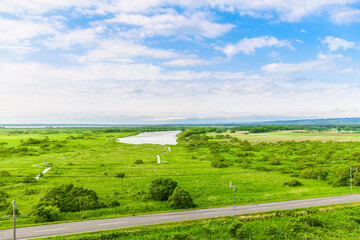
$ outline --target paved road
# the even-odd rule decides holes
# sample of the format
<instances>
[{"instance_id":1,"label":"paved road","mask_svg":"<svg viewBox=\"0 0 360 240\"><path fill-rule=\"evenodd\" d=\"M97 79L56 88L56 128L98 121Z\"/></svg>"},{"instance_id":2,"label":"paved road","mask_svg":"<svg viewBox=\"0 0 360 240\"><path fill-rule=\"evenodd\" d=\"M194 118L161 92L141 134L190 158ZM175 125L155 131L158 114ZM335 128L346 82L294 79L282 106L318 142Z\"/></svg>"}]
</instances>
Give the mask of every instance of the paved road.
<instances>
[{"instance_id":1,"label":"paved road","mask_svg":"<svg viewBox=\"0 0 360 240\"><path fill-rule=\"evenodd\" d=\"M17 238L19 239L41 237L76 233L130 227L142 225L147 225L170 222L216 217L233 215L234 207L222 207L220 208L216 208L193 210L155 214L144 215L106 219L67 223L39 226L19 228L17 230ZM349 195L345 195L330 197L308 199L257 204L236 206L236 214L241 214L261 212L275 210L282 210L318 206L343 203L358 202L360 201L360 194L353 194ZM12 229L7 230L0 230L0 239L3 240L12 239Z\"/></svg>"}]
</instances>

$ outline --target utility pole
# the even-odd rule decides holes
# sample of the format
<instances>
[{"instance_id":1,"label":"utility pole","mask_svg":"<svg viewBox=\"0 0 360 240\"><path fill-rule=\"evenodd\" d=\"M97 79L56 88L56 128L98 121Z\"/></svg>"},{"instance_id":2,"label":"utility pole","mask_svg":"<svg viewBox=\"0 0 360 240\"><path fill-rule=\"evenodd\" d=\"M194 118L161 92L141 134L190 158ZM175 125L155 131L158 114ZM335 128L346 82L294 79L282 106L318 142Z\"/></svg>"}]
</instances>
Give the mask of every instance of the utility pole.
<instances>
[{"instance_id":1,"label":"utility pole","mask_svg":"<svg viewBox=\"0 0 360 240\"><path fill-rule=\"evenodd\" d=\"M230 182L230 188L233 187L234 187L234 219L235 221L235 217L236 203L236 195L237 187L232 185L232 182Z\"/></svg>"},{"instance_id":2,"label":"utility pole","mask_svg":"<svg viewBox=\"0 0 360 240\"><path fill-rule=\"evenodd\" d=\"M15 200L12 201L13 207L13 240L16 240L16 208L15 210L16 205L15 204Z\"/></svg>"}]
</instances>

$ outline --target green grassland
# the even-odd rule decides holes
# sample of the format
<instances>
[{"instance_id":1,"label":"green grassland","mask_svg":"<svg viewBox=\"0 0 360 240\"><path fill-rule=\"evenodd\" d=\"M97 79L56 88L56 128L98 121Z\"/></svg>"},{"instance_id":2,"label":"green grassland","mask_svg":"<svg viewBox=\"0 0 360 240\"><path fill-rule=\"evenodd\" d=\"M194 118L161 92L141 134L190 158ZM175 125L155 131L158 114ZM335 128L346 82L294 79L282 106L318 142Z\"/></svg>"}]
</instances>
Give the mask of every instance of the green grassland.
<instances>
[{"instance_id":1,"label":"green grassland","mask_svg":"<svg viewBox=\"0 0 360 240\"><path fill-rule=\"evenodd\" d=\"M322 143L318 141L292 142L277 143L273 141L277 133L291 136L292 132L257 134L234 133L238 138L251 136L268 139L269 142L255 141L251 144L241 140L233 142L230 138L212 135L208 138L206 134L180 134L179 144L171 147L172 151L161 156L161 161L168 163L157 164L155 155L167 151L167 146L147 144L136 145L117 143L114 139L139 133L147 129L84 129L0 129L0 171L7 171L11 176L0 176L0 190L10 195L9 199L15 199L21 215L27 215L31 217L19 217L18 226L35 224L31 214L34 207L50 188L70 183L94 190L105 205L114 200L118 201L120 205L79 212L61 213L58 221L71 221L167 211L172 211L168 203L149 199L148 192L151 181L159 177L169 177L177 181L180 186L189 192L198 208L227 206L232 204L233 190L229 189L230 181L239 188L237 204L245 204L316 197L351 193L348 186L333 187L331 183L336 177L334 172L337 167L356 161L351 158L360 148L360 143L354 141L356 135L330 132L312 133L296 133L295 136L327 136L333 133L331 140L340 142ZM325 180L298 178L303 186L295 187L283 186L284 182L299 176L302 170L319 164L329 172ZM52 169L37 181L30 183L22 182L26 176L36 176L51 163ZM0 228L7 228L11 226L11 218L0 218ZM222 168L212 167L212 161L219 158L228 165ZM353 142L342 142L342 135L353 137ZM280 159L280 164L272 165L270 161L274 158ZM0 208L0 216L7 216L7 210ZM124 173L126 178L116 178L117 173ZM143 160L144 164L133 164L138 159ZM352 192L360 192L356 186Z\"/></svg>"},{"instance_id":2,"label":"green grassland","mask_svg":"<svg viewBox=\"0 0 360 240\"><path fill-rule=\"evenodd\" d=\"M314 141L323 141L321 142L330 141L360 141L360 132L344 131L338 131L334 129L322 132L303 130L295 130L279 131L260 133L249 133L249 131L236 131L234 134L229 131L221 133L213 133L215 132L208 133L209 136L222 135L228 135L232 137L236 137L240 140L246 140L252 143L266 142L289 141L307 141L305 140Z\"/></svg>"},{"instance_id":3,"label":"green grassland","mask_svg":"<svg viewBox=\"0 0 360 240\"><path fill-rule=\"evenodd\" d=\"M190 221L129 228L88 233L61 236L45 238L51 240L61 240L65 239L74 240L81 240L104 239L108 240L123 239L185 239L187 240L198 239L275 239L358 239L360 232L360 207L358 203L337 206L278 211L240 216L235 220L230 217L196 220Z\"/></svg>"}]
</instances>

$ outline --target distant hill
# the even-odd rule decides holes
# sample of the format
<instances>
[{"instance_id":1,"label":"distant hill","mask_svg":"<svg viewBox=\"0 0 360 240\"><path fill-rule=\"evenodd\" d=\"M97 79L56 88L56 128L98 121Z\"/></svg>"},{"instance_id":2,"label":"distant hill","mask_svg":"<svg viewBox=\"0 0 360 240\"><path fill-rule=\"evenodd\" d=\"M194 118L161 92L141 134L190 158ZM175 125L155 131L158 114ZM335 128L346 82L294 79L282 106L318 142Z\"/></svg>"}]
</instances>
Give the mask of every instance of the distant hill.
<instances>
[{"instance_id":1,"label":"distant hill","mask_svg":"<svg viewBox=\"0 0 360 240\"><path fill-rule=\"evenodd\" d=\"M328 119L309 119L297 120L271 121L261 122L249 124L250 125L340 125L359 124L360 126L360 118L330 118Z\"/></svg>"}]
</instances>

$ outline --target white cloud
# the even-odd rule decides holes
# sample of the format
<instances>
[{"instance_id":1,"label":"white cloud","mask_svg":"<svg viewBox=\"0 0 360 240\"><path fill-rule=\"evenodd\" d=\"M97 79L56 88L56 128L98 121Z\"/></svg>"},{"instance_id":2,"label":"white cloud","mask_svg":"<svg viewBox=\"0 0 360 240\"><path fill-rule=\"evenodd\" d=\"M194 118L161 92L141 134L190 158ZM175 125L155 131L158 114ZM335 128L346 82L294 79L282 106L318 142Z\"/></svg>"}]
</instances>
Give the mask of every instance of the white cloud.
<instances>
[{"instance_id":1,"label":"white cloud","mask_svg":"<svg viewBox=\"0 0 360 240\"><path fill-rule=\"evenodd\" d=\"M23 40L29 40L41 36L50 34L54 34L56 31L56 25L50 22L44 18L40 19L31 19L13 20L5 19L0 17L0 43L16 43Z\"/></svg>"},{"instance_id":2,"label":"white cloud","mask_svg":"<svg viewBox=\"0 0 360 240\"><path fill-rule=\"evenodd\" d=\"M327 36L326 38L321 41L326 44L327 44L330 51L335 51L341 48L344 50L346 50L350 48L354 48L356 43L348 41L343 39L337 38L331 36Z\"/></svg>"},{"instance_id":3,"label":"white cloud","mask_svg":"<svg viewBox=\"0 0 360 240\"><path fill-rule=\"evenodd\" d=\"M300 72L319 71L323 71L334 68L334 64L333 60L337 58L342 58L342 55L329 55L319 54L316 60L299 63L294 64L282 63L273 63L265 65L261 68L262 71L276 73L287 73Z\"/></svg>"},{"instance_id":4,"label":"white cloud","mask_svg":"<svg viewBox=\"0 0 360 240\"><path fill-rule=\"evenodd\" d=\"M332 12L330 19L333 22L340 25L345 24L349 24L355 22L360 22L360 9L346 8Z\"/></svg>"},{"instance_id":5,"label":"white cloud","mask_svg":"<svg viewBox=\"0 0 360 240\"><path fill-rule=\"evenodd\" d=\"M0 0L0 12L13 13L17 14L19 13L23 13L40 14L55 10L67 9L72 8L94 8L94 7L98 8L104 5L101 0L63 0L59 1L37 0Z\"/></svg>"},{"instance_id":6,"label":"white cloud","mask_svg":"<svg viewBox=\"0 0 360 240\"><path fill-rule=\"evenodd\" d=\"M65 33L64 32L60 32L56 33L53 37L51 37L44 41L44 44L48 47L52 49L60 48L64 49L68 49L74 45L80 44L80 45L84 46L88 46L93 43L98 41L98 34L100 34L103 30L103 28L99 27L97 27L93 29L78 29L69 31Z\"/></svg>"},{"instance_id":7,"label":"white cloud","mask_svg":"<svg viewBox=\"0 0 360 240\"><path fill-rule=\"evenodd\" d=\"M223 11L244 13L255 17L270 17L274 11L279 15L280 20L291 22L299 21L304 17L325 12L332 8L346 7L358 1L356 0L295 0L291 1L287 0L221 0L201 0L197 1L185 0L181 1L173 0L110 0L106 1L98 0L64 0L60 1L38 0L2 0L0 3L0 12L13 13L25 12L39 14L49 12L55 10L65 10L71 8L81 13L95 14L116 13L124 12L131 13L148 13L153 11L158 8L166 8L170 6L177 6L191 10L197 10L201 8L217 9Z\"/></svg>"},{"instance_id":8,"label":"white cloud","mask_svg":"<svg viewBox=\"0 0 360 240\"><path fill-rule=\"evenodd\" d=\"M209 38L219 37L232 29L235 26L231 24L220 24L209 21L207 14L202 12L194 12L183 15L179 14L172 10L170 10L166 13L162 14L157 14L153 16L148 16L137 14L130 14L122 13L116 16L115 18L107 20L106 23L120 23L140 27L137 33L136 31L137 36L144 37L158 35L168 36L171 35L184 35L199 36Z\"/></svg>"},{"instance_id":9,"label":"white cloud","mask_svg":"<svg viewBox=\"0 0 360 240\"><path fill-rule=\"evenodd\" d=\"M99 47L93 50L88 51L86 55L80 56L74 56L78 61L83 63L90 62L112 61L115 62L120 61L124 61L124 59L130 59L138 57L142 57L156 59L166 59L180 57L181 55L173 51L151 48L147 47L143 45L133 43L129 41L119 40L106 40L101 42Z\"/></svg>"},{"instance_id":10,"label":"white cloud","mask_svg":"<svg viewBox=\"0 0 360 240\"><path fill-rule=\"evenodd\" d=\"M238 53L251 54L255 52L256 48L273 47L287 47L291 49L293 49L293 48L289 42L285 40L279 40L272 36L264 36L260 37L254 38L247 39L249 38L245 38L240 41L236 44L235 45L231 44L229 44L222 48L220 47L215 48L222 51L226 54L228 58L230 58Z\"/></svg>"},{"instance_id":11,"label":"white cloud","mask_svg":"<svg viewBox=\"0 0 360 240\"><path fill-rule=\"evenodd\" d=\"M163 63L163 65L168 66L178 66L182 67L189 66L209 65L210 63L211 62L201 59L193 59L187 58L189 59L178 59L170 61Z\"/></svg>"}]
</instances>

